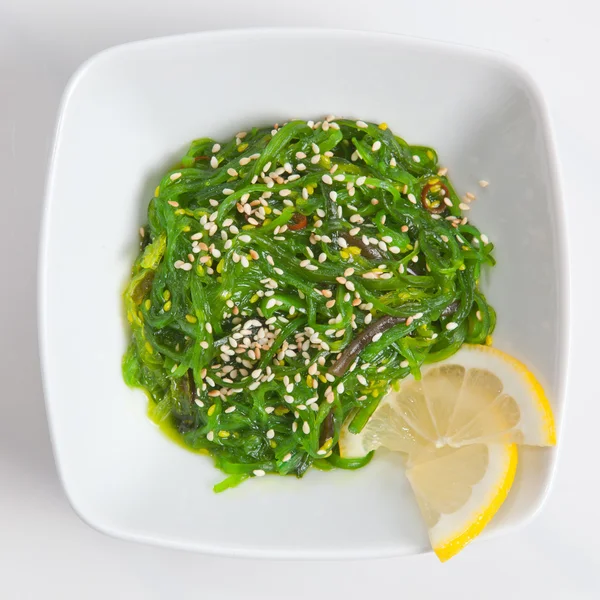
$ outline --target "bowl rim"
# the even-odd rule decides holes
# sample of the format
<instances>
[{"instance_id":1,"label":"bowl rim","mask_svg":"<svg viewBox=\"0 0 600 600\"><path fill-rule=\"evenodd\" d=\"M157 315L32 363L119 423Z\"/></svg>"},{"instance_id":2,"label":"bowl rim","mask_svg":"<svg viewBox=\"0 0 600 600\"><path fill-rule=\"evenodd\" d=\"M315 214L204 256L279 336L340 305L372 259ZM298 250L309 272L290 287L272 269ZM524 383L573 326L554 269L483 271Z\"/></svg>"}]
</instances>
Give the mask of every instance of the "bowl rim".
<instances>
[{"instance_id":1,"label":"bowl rim","mask_svg":"<svg viewBox=\"0 0 600 600\"><path fill-rule=\"evenodd\" d=\"M48 358L50 347L46 326L47 322L46 312L48 288L47 249L51 239L50 217L55 199L54 182L63 127L70 99L85 75L99 64L121 54L158 46L175 44L193 39L230 41L245 37L280 37L302 39L314 37L384 40L405 45L453 52L455 56L476 57L503 69L523 82L533 102L533 110L538 115L547 156L552 206L555 222L558 274L558 339L564 341L558 351L561 365L556 392L556 400L559 411L557 422L557 435L560 440L564 426L570 368L571 326L571 281L566 202L552 119L544 95L533 77L515 58L504 53L470 45L415 36L372 30L307 27L250 27L202 31L143 39L124 43L103 49L82 62L69 79L62 94L58 109L47 166L44 191L37 262L37 302L38 348L44 398L52 450L60 482L70 505L81 520L97 531L121 539L220 556L273 559L331 560L344 559L366 559L414 555L420 552L402 552L394 547L325 551L316 548L309 550L274 550L233 546L222 547L200 540L195 542L131 532L111 527L96 521L77 502L73 496L58 453L58 446L49 388ZM555 478L561 442L549 450L553 454L546 482L535 507L519 522L488 533L485 539L490 539L528 525L541 513L547 500ZM432 553L431 549L420 553Z\"/></svg>"}]
</instances>

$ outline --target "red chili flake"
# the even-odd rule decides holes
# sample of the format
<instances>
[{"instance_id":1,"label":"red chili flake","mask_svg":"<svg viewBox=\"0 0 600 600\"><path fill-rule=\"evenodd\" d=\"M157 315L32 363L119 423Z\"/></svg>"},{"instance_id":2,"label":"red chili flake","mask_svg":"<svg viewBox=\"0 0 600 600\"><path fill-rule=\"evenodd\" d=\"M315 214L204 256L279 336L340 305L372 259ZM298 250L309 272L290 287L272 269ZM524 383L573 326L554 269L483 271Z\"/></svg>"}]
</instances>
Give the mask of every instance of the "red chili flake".
<instances>
[{"instance_id":1,"label":"red chili flake","mask_svg":"<svg viewBox=\"0 0 600 600\"><path fill-rule=\"evenodd\" d=\"M427 183L423 188L421 194L421 201L424 208L429 212L433 214L440 214L446 210L446 206L442 199L445 197L449 197L449 190L444 184L439 181L432 183ZM429 190L437 185L439 188L444 190L445 196L436 192L439 199L437 204L433 204L428 197Z\"/></svg>"},{"instance_id":2,"label":"red chili flake","mask_svg":"<svg viewBox=\"0 0 600 600\"><path fill-rule=\"evenodd\" d=\"M307 225L307 220L306 216L300 213L295 213L292 217L292 224L288 224L288 229L294 231L304 229Z\"/></svg>"}]
</instances>

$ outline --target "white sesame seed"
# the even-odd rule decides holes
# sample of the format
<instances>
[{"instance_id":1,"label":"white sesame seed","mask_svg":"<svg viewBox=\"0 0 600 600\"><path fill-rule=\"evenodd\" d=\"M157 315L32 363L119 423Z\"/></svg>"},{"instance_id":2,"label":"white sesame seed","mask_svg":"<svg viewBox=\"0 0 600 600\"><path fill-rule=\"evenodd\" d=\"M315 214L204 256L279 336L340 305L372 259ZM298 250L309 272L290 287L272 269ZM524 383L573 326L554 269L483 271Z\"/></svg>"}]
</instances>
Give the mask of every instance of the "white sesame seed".
<instances>
[{"instance_id":1,"label":"white sesame seed","mask_svg":"<svg viewBox=\"0 0 600 600\"><path fill-rule=\"evenodd\" d=\"M214 433L213 431L209 431L206 436L207 440L209 441L213 441L214 437Z\"/></svg>"},{"instance_id":2,"label":"white sesame seed","mask_svg":"<svg viewBox=\"0 0 600 600\"><path fill-rule=\"evenodd\" d=\"M310 432L310 426L308 422L306 420L303 424L302 429L303 432L308 435Z\"/></svg>"},{"instance_id":3,"label":"white sesame seed","mask_svg":"<svg viewBox=\"0 0 600 600\"><path fill-rule=\"evenodd\" d=\"M261 477L265 475L266 474L264 470L260 469L255 469L257 470L253 470L253 474L257 477Z\"/></svg>"},{"instance_id":4,"label":"white sesame seed","mask_svg":"<svg viewBox=\"0 0 600 600\"><path fill-rule=\"evenodd\" d=\"M285 197L291 195L291 190L289 189L284 189L279 192L279 194L280 196Z\"/></svg>"},{"instance_id":5,"label":"white sesame seed","mask_svg":"<svg viewBox=\"0 0 600 600\"><path fill-rule=\"evenodd\" d=\"M449 331L451 331L457 328L458 326L459 325L455 322L450 322L446 324L446 329Z\"/></svg>"},{"instance_id":6,"label":"white sesame seed","mask_svg":"<svg viewBox=\"0 0 600 600\"><path fill-rule=\"evenodd\" d=\"M481 234L480 239L481 237L481 240L484 244L488 244L489 243L489 239L488 238L485 234Z\"/></svg>"},{"instance_id":7,"label":"white sesame seed","mask_svg":"<svg viewBox=\"0 0 600 600\"><path fill-rule=\"evenodd\" d=\"M373 316L371 313L368 313L365 317L364 321L367 326L370 322L371 323Z\"/></svg>"},{"instance_id":8,"label":"white sesame seed","mask_svg":"<svg viewBox=\"0 0 600 600\"><path fill-rule=\"evenodd\" d=\"M213 156L210 161L210 164L213 169L216 169L218 166L218 159L214 156Z\"/></svg>"},{"instance_id":9,"label":"white sesame seed","mask_svg":"<svg viewBox=\"0 0 600 600\"><path fill-rule=\"evenodd\" d=\"M241 256L240 261L241 264L243 268L248 268L249 266L249 262L247 257L245 256Z\"/></svg>"},{"instance_id":10,"label":"white sesame seed","mask_svg":"<svg viewBox=\"0 0 600 600\"><path fill-rule=\"evenodd\" d=\"M282 462L287 462L291 459L292 455L293 454L289 453L282 458Z\"/></svg>"},{"instance_id":11,"label":"white sesame seed","mask_svg":"<svg viewBox=\"0 0 600 600\"><path fill-rule=\"evenodd\" d=\"M397 163L395 157L393 157L390 159L390 163L389 163L391 167L396 167L397 165Z\"/></svg>"},{"instance_id":12,"label":"white sesame seed","mask_svg":"<svg viewBox=\"0 0 600 600\"><path fill-rule=\"evenodd\" d=\"M373 152L378 151L381 147L381 142L378 140L373 143L372 148L371 148Z\"/></svg>"},{"instance_id":13,"label":"white sesame seed","mask_svg":"<svg viewBox=\"0 0 600 600\"><path fill-rule=\"evenodd\" d=\"M419 156L417 155L413 155L412 158L413 161L417 163L420 163L421 160Z\"/></svg>"},{"instance_id":14,"label":"white sesame seed","mask_svg":"<svg viewBox=\"0 0 600 600\"><path fill-rule=\"evenodd\" d=\"M415 319L419 319L423 317L424 316L422 312L420 312L413 315L414 320Z\"/></svg>"},{"instance_id":15,"label":"white sesame seed","mask_svg":"<svg viewBox=\"0 0 600 600\"><path fill-rule=\"evenodd\" d=\"M409 366L409 361L407 360L405 360L401 362L400 365L401 368L405 368Z\"/></svg>"},{"instance_id":16,"label":"white sesame seed","mask_svg":"<svg viewBox=\"0 0 600 600\"><path fill-rule=\"evenodd\" d=\"M485 180L480 180L479 183L480 187L485 188L489 185L489 182Z\"/></svg>"},{"instance_id":17,"label":"white sesame seed","mask_svg":"<svg viewBox=\"0 0 600 600\"><path fill-rule=\"evenodd\" d=\"M223 194L226 195L230 195L234 193L234 190L229 188L224 188L223 190Z\"/></svg>"},{"instance_id":18,"label":"white sesame seed","mask_svg":"<svg viewBox=\"0 0 600 600\"><path fill-rule=\"evenodd\" d=\"M382 337L382 333L381 332L376 334L372 337L372 342L377 342Z\"/></svg>"},{"instance_id":19,"label":"white sesame seed","mask_svg":"<svg viewBox=\"0 0 600 600\"><path fill-rule=\"evenodd\" d=\"M415 196L411 193L410 192L407 196L408 199L411 203L416 204L417 202Z\"/></svg>"},{"instance_id":20,"label":"white sesame seed","mask_svg":"<svg viewBox=\"0 0 600 600\"><path fill-rule=\"evenodd\" d=\"M366 181L366 176L361 176L356 179L356 185L358 186L362 186Z\"/></svg>"},{"instance_id":21,"label":"white sesame seed","mask_svg":"<svg viewBox=\"0 0 600 600\"><path fill-rule=\"evenodd\" d=\"M460 209L464 211L469 210L470 210L470 206L464 203L460 203L459 206Z\"/></svg>"},{"instance_id":22,"label":"white sesame seed","mask_svg":"<svg viewBox=\"0 0 600 600\"><path fill-rule=\"evenodd\" d=\"M236 408L235 406L229 406L224 412L228 414L235 412Z\"/></svg>"}]
</instances>

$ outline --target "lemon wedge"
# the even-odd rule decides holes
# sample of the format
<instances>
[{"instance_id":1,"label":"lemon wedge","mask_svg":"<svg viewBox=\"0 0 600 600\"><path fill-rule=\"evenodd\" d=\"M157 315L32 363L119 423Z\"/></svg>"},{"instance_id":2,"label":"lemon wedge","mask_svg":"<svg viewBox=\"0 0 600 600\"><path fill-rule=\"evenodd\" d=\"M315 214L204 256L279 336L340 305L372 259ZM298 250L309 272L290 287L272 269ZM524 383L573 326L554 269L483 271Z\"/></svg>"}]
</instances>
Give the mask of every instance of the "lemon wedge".
<instances>
[{"instance_id":1,"label":"lemon wedge","mask_svg":"<svg viewBox=\"0 0 600 600\"><path fill-rule=\"evenodd\" d=\"M406 473L427 526L432 547L439 559L443 562L455 555L480 534L501 506L512 486L518 462L517 448L515 444L492 443L478 443L458 448L444 447L440 448L428 447L409 460Z\"/></svg>"},{"instance_id":2,"label":"lemon wedge","mask_svg":"<svg viewBox=\"0 0 600 600\"><path fill-rule=\"evenodd\" d=\"M360 433L354 434L344 427L338 443L342 457L360 457L380 447L408 454L407 475L427 524L433 549L441 560L446 560L455 554L480 533L502 504L512 484L518 460L516 444L547 446L556 444L556 433L552 410L541 385L522 363L509 355L489 346L465 345L446 362L423 367L420 381L410 378L402 381L400 390L386 396Z\"/></svg>"}]
</instances>

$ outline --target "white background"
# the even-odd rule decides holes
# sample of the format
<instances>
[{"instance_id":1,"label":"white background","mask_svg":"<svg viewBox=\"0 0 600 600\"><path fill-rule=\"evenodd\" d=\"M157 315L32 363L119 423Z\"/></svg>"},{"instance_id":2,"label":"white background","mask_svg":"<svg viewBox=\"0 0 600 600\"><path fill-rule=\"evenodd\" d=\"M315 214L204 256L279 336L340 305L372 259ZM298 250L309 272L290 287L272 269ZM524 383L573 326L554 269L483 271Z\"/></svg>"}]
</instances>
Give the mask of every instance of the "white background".
<instances>
[{"instance_id":1,"label":"white background","mask_svg":"<svg viewBox=\"0 0 600 600\"><path fill-rule=\"evenodd\" d=\"M522 599L600 599L600 510L600 469L596 458L600 420L600 396L594 375L599 372L598 326L598 225L600 214L600 175L598 171L600 120L600 6L593 0L367 0L279 0L94 0L0 0L0 597L8 599L201 598L237 599L242 598L433 598ZM38 366L36 328L36 253L46 165L60 95L69 76L83 60L107 46L148 37L211 29L270 25L317 26L388 31L480 46L510 54L532 73L546 97L554 123L563 169L572 261L572 324L570 376L566 422L560 436L561 451L554 489L541 515L521 532L474 545L449 563L441 566L432 555L361 562L270 562L217 558L123 542L103 536L82 523L69 507L57 478L50 447ZM242 67L270 73L276 86L277 65L253 65L251 57L241 57ZM320 69L334 63L335 57L324 56ZM85 290L80 298L65 298L65 302L85 302ZM89 222L90 244L98 234Z\"/></svg>"}]
</instances>

